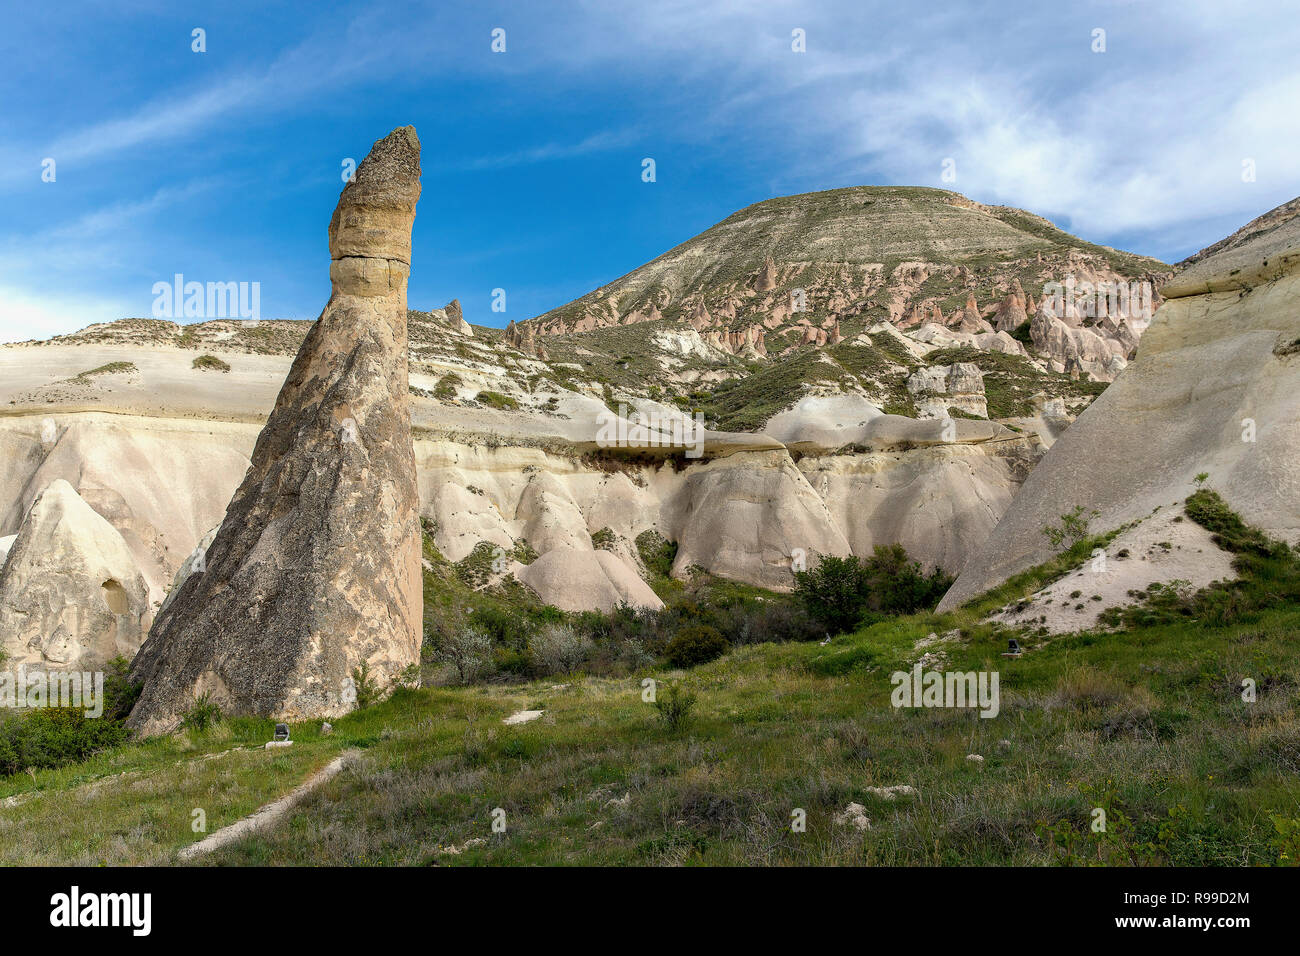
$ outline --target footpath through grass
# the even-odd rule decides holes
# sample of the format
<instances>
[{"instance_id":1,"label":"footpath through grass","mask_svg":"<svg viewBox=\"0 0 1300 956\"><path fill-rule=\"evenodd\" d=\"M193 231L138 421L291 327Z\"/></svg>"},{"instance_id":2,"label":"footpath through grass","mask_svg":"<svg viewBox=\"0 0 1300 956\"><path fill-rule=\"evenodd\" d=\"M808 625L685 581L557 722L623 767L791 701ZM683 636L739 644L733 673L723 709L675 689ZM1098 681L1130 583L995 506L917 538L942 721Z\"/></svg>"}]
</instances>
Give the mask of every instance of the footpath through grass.
<instances>
[{"instance_id":1,"label":"footpath through grass","mask_svg":"<svg viewBox=\"0 0 1300 956\"><path fill-rule=\"evenodd\" d=\"M994 720L953 709L898 710L890 705L889 673L908 664L913 639L953 620L918 616L875 626L827 645L765 645L743 648L688 675L700 698L690 726L672 734L658 720L637 679L546 682L524 686L402 691L365 718L384 730L364 760L327 784L278 827L213 854L213 864L1035 864L1068 863L1256 865L1295 862L1295 835L1285 836L1300 811L1300 722L1297 718L1296 608L1265 612L1249 624L1217 629L1174 623L1133 634L1090 634L1052 640L1018 660L1000 657L1005 643L988 635L945 643L946 669L1000 671L1003 706ZM864 805L872 827L866 831L834 822L850 801ZM524 707L546 711L536 722L505 727L500 718ZM897 785L918 791L889 799L868 789ZM1257 701L1242 701L1241 680L1256 681ZM1108 814L1107 832L1091 831L1099 807ZM806 832L791 830L797 809L806 814Z\"/></svg>"}]
</instances>

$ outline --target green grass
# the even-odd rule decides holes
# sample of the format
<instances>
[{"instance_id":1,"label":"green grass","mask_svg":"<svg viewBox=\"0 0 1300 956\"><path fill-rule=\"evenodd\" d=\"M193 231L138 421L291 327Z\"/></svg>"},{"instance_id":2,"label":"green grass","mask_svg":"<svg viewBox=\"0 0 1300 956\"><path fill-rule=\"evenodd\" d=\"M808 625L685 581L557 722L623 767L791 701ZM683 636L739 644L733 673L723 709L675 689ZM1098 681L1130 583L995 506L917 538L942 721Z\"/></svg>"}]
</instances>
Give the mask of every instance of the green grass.
<instances>
[{"instance_id":1,"label":"green grass","mask_svg":"<svg viewBox=\"0 0 1300 956\"><path fill-rule=\"evenodd\" d=\"M96 377L104 375L129 373L137 371L135 364L127 361L115 361L77 374L72 380L78 382L87 382Z\"/></svg>"},{"instance_id":2,"label":"green grass","mask_svg":"<svg viewBox=\"0 0 1300 956\"><path fill-rule=\"evenodd\" d=\"M280 823L212 854L205 862L224 864L983 865L1012 864L1267 865L1296 860L1294 831L1300 792L1300 602L1245 601L1219 623L1182 617L1122 631L1097 631L1052 638L1020 632L1024 657L1003 658L1008 631L983 621L990 610L1025 597L1075 566L1115 535L1091 537L953 612L891 618L826 643L754 644L686 672L652 668L635 674L398 691L388 700L335 722L335 735L322 738L311 724L294 730L299 743L285 753L232 750L268 739L268 721L226 721L210 731L125 745L78 765L0 781L0 797L37 789L42 796L0 812L0 860L7 862L165 862L188 841L191 809L206 807L211 830L286 792L346 746L366 748L363 759L318 789ZM1002 708L993 720L966 710L892 708L890 675L917 660L916 642L934 632L943 670L999 672ZM1206 490L1188 500L1188 514L1239 553L1267 564L1241 566L1253 598L1276 588L1277 563L1295 558L1245 526ZM470 592L426 539L426 596L511 603L507 597ZM642 693L647 675L664 687L677 680L698 700L684 725L671 728ZM849 801L864 804L873 827L863 832L833 822ZM523 708L546 711L538 721L507 728L501 718ZM867 788L912 785L918 793L887 802ZM715 580L707 586L759 601L758 590ZM1106 809L1109 830L1095 835L1089 825L1095 808ZM807 832L790 831L796 808L807 812ZM505 812L504 833L490 827L497 808ZM1258 691L1253 703L1241 697L1247 678Z\"/></svg>"},{"instance_id":3,"label":"green grass","mask_svg":"<svg viewBox=\"0 0 1300 956\"><path fill-rule=\"evenodd\" d=\"M265 751L261 746L273 736L273 722L245 719L224 722L205 732L150 739L110 750L79 764L0 779L0 802L12 797L17 805L0 806L0 863L7 865L143 865L169 862L178 849L205 836L191 829L196 808L205 811L207 833L234 822L292 789L346 746L365 745L378 731L353 731L366 727L364 714L336 724L340 728L330 737L319 737L318 724L293 726L294 747Z\"/></svg>"},{"instance_id":4,"label":"green grass","mask_svg":"<svg viewBox=\"0 0 1300 956\"><path fill-rule=\"evenodd\" d=\"M271 834L243 840L213 857L218 864L346 864L1031 864L1065 862L1061 834L1076 834L1083 860L1095 852L1088 826L1099 792L1131 821L1104 844L1139 847L1137 862L1224 865L1275 863L1279 856L1271 814L1293 816L1300 793L1295 651L1289 635L1300 622L1300 612L1288 608L1244 628L1162 627L1136 635L1085 635L1053 641L1014 661L997 656L1004 644L987 636L959 641L950 651L952 669L1000 669L1003 711L992 721L954 710L895 711L889 704L889 670L906 665L912 640L937 622L923 616L880 625L828 645L765 645L745 648L690 673L699 702L685 731L671 733L641 696L640 681L579 679L562 687L546 682L509 687L412 691L373 712L392 734L372 748L365 768L339 776ZM833 818L850 801L864 803L874 827L865 833L834 825ZM865 788L897 784L916 786L918 796L885 803ZM1238 677L1254 674L1269 688L1254 705L1241 702ZM547 711L537 723L505 728L499 719L523 706ZM1175 807L1185 811L1173 833L1161 843L1158 830ZM791 833L788 822L795 807L808 811L808 832ZM506 812L506 833L491 832L491 813L498 806ZM482 839L458 856L438 851ZM832 667L850 656L866 666Z\"/></svg>"},{"instance_id":5,"label":"green grass","mask_svg":"<svg viewBox=\"0 0 1300 956\"><path fill-rule=\"evenodd\" d=\"M477 394L475 400L480 403L496 409L508 410L518 408L519 404L517 400L501 393L485 389Z\"/></svg>"}]
</instances>

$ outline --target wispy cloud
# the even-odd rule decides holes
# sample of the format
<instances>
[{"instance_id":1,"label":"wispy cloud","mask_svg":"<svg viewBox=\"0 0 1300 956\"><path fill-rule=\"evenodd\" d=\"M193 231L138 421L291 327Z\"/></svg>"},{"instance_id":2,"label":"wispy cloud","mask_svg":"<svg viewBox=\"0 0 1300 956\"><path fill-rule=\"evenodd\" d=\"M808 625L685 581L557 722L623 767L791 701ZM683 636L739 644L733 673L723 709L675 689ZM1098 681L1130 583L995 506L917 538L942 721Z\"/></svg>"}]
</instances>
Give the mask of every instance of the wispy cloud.
<instances>
[{"instance_id":1,"label":"wispy cloud","mask_svg":"<svg viewBox=\"0 0 1300 956\"><path fill-rule=\"evenodd\" d=\"M575 158L601 152L625 148L636 141L637 135L634 129L600 131L575 142L566 143L552 142L520 150L441 164L438 168L449 171L468 171L491 170Z\"/></svg>"}]
</instances>

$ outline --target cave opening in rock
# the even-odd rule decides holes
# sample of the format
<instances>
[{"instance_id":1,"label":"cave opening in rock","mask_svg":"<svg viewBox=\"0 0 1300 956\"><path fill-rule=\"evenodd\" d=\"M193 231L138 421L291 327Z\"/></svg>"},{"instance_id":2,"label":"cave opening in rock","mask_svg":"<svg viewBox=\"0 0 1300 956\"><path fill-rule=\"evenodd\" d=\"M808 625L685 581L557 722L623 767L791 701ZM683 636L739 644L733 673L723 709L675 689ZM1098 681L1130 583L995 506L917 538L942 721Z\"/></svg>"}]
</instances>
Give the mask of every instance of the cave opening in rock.
<instances>
[{"instance_id":1,"label":"cave opening in rock","mask_svg":"<svg viewBox=\"0 0 1300 956\"><path fill-rule=\"evenodd\" d=\"M105 599L111 612L116 615L127 614L129 610L129 604L125 590L117 580L109 578L101 585Z\"/></svg>"}]
</instances>

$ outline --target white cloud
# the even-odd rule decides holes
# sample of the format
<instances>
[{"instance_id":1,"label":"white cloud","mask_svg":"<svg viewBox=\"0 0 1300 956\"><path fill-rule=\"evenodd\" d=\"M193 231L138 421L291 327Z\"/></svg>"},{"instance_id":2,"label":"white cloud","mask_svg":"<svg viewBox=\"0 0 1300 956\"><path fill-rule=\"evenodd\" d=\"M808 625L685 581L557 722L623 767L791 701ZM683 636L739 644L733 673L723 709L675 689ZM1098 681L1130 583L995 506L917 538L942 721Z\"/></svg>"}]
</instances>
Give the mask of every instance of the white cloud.
<instances>
[{"instance_id":1,"label":"white cloud","mask_svg":"<svg viewBox=\"0 0 1300 956\"><path fill-rule=\"evenodd\" d=\"M11 342L45 338L78 330L90 324L118 319L128 314L126 305L120 300L108 297L60 294L52 295L47 291L37 291L0 284L0 342Z\"/></svg>"}]
</instances>

